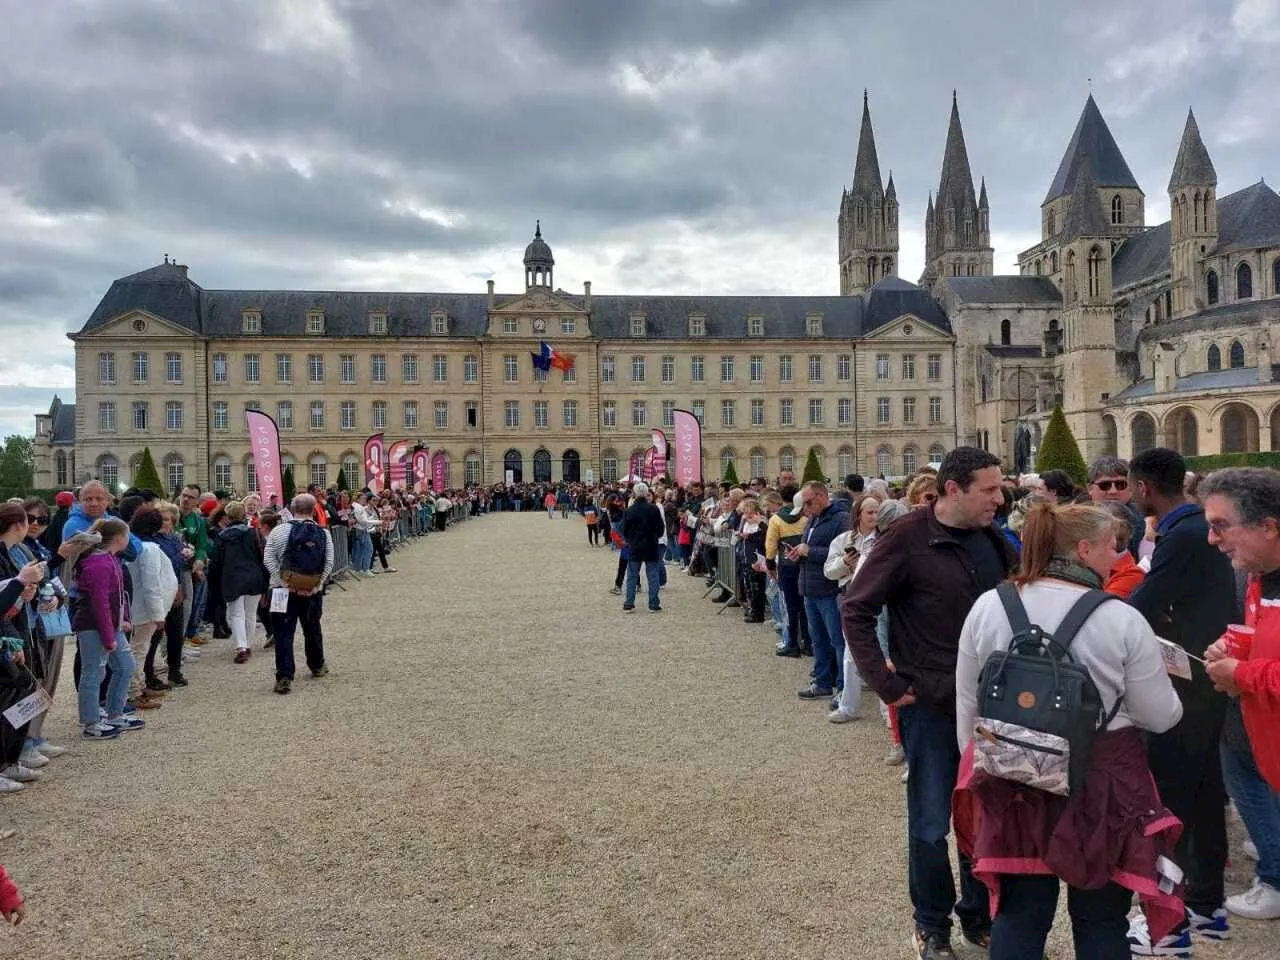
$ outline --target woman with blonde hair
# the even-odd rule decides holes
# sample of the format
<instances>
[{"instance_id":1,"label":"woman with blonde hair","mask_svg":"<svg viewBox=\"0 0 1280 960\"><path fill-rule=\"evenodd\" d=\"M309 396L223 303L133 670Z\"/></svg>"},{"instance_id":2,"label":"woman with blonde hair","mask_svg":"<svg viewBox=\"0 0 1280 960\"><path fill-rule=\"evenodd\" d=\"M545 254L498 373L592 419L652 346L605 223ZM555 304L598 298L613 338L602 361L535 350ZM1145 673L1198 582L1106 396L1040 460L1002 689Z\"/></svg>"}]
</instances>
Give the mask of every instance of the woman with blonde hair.
<instances>
[{"instance_id":1,"label":"woman with blonde hair","mask_svg":"<svg viewBox=\"0 0 1280 960\"><path fill-rule=\"evenodd\" d=\"M217 584L226 609L226 617L235 648L234 663L246 663L251 654L250 642L260 598L267 590L268 576L263 557L263 540L260 531L248 525L244 503L232 502L225 506L225 515L229 523L217 536L210 558L210 580Z\"/></svg>"},{"instance_id":2,"label":"woman with blonde hair","mask_svg":"<svg viewBox=\"0 0 1280 960\"><path fill-rule=\"evenodd\" d=\"M938 498L937 476L931 474L921 473L907 487L905 498L909 507L913 509L923 509L931 507Z\"/></svg>"},{"instance_id":3,"label":"woman with blonde hair","mask_svg":"<svg viewBox=\"0 0 1280 960\"><path fill-rule=\"evenodd\" d=\"M989 657L1009 650L1015 632L999 588L985 592L974 604L961 630L956 678L957 738L965 753L953 805L958 843L974 861L973 874L990 888L997 906L988 954L994 960L1042 957L1058 900L1060 879L1066 882L1076 955L1104 960L1129 957L1127 916L1134 891L1144 897L1156 938L1186 919L1181 901L1161 888L1158 864L1173 848L1178 821L1163 808L1150 773L1142 731L1165 732L1182 718L1182 706L1165 670L1157 639L1142 614L1123 602L1101 602L1070 640L1067 657L1086 669L1102 701L1101 721L1083 783L1065 797L974 769L974 741L979 721L979 677ZM1024 530L1020 572L1013 580L1027 620L1052 636L1079 600L1101 589L1118 557L1116 526L1108 512L1091 505L1057 506L1040 502L1029 509Z\"/></svg>"}]
</instances>

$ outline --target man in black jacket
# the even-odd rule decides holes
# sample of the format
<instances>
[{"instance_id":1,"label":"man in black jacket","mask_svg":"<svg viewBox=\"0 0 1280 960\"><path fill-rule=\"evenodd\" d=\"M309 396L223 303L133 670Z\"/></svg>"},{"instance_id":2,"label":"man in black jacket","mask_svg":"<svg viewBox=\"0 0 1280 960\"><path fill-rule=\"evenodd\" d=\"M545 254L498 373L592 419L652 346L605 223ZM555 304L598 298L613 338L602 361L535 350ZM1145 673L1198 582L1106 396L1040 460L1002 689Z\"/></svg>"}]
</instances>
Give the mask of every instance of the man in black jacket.
<instances>
[{"instance_id":1,"label":"man in black jacket","mask_svg":"<svg viewBox=\"0 0 1280 960\"><path fill-rule=\"evenodd\" d=\"M636 593L639 585L640 565L644 565L648 596L648 607L651 612L660 611L659 590L662 567L660 541L665 531L665 522L661 509L649 501L649 487L641 481L633 487L633 501L624 514L620 531L629 552L625 583L624 611L629 612L634 609Z\"/></svg>"},{"instance_id":2,"label":"man in black jacket","mask_svg":"<svg viewBox=\"0 0 1280 960\"><path fill-rule=\"evenodd\" d=\"M1187 926L1170 933L1167 943L1151 944L1147 929L1136 922L1129 938L1134 955L1154 955L1192 934L1220 940L1227 935L1224 882L1227 847L1224 788L1218 751L1227 703L1198 664L1193 666L1191 681L1172 678L1184 708L1183 718L1171 731L1148 738L1149 762L1163 801L1184 825L1175 860L1186 873ZM1236 616L1235 582L1230 561L1210 543L1203 509L1183 495L1186 461L1174 450L1158 448L1139 454L1130 464L1129 480L1139 511L1157 518L1157 538L1150 571L1128 601L1145 616L1157 634L1200 658Z\"/></svg>"}]
</instances>

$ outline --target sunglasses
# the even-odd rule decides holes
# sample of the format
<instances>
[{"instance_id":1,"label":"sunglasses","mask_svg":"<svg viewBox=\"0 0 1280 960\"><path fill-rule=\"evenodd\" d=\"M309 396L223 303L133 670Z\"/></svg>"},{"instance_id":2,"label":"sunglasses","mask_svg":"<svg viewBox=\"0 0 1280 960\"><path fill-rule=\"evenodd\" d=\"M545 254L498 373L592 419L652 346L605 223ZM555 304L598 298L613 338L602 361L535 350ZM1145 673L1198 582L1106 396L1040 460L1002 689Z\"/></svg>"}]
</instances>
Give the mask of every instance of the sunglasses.
<instances>
[{"instance_id":1,"label":"sunglasses","mask_svg":"<svg viewBox=\"0 0 1280 960\"><path fill-rule=\"evenodd\" d=\"M1118 491L1122 491L1127 490L1129 485L1127 480L1123 479L1117 479L1115 480L1103 480L1095 481L1094 485L1104 492L1108 492L1114 489Z\"/></svg>"},{"instance_id":2,"label":"sunglasses","mask_svg":"<svg viewBox=\"0 0 1280 960\"><path fill-rule=\"evenodd\" d=\"M47 524L49 520L49 515L27 515L27 520L29 524Z\"/></svg>"}]
</instances>

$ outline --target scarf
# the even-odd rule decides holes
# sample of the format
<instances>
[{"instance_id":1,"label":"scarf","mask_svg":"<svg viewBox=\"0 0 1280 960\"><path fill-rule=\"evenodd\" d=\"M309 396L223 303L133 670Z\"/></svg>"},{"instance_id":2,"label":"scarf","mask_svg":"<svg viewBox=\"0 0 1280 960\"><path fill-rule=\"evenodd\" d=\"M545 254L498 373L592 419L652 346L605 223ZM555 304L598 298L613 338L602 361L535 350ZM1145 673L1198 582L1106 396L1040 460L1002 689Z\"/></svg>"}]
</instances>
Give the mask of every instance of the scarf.
<instances>
[{"instance_id":1,"label":"scarf","mask_svg":"<svg viewBox=\"0 0 1280 960\"><path fill-rule=\"evenodd\" d=\"M1042 575L1093 589L1101 589L1103 585L1103 580L1098 574L1075 561L1056 555L1049 560Z\"/></svg>"}]
</instances>

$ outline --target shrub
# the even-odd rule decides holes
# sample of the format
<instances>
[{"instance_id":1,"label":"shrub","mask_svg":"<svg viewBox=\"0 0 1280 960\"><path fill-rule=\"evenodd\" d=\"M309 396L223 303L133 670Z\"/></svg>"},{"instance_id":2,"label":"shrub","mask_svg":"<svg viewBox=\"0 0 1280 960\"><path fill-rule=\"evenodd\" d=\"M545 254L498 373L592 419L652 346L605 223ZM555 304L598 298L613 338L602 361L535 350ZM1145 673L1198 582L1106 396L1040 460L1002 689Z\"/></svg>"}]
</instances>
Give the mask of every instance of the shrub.
<instances>
[{"instance_id":1,"label":"shrub","mask_svg":"<svg viewBox=\"0 0 1280 960\"><path fill-rule=\"evenodd\" d=\"M802 483L806 483L814 481L819 482L825 482L825 476L818 460L816 449L811 447L808 452L805 464L802 473Z\"/></svg>"},{"instance_id":2,"label":"shrub","mask_svg":"<svg viewBox=\"0 0 1280 960\"><path fill-rule=\"evenodd\" d=\"M283 472L282 481L283 505L288 506L297 494L293 473L292 465L288 465Z\"/></svg>"},{"instance_id":3,"label":"shrub","mask_svg":"<svg viewBox=\"0 0 1280 960\"><path fill-rule=\"evenodd\" d=\"M340 469L339 473L336 479L335 484L339 491L350 491L349 484L345 473L345 469Z\"/></svg>"},{"instance_id":4,"label":"shrub","mask_svg":"<svg viewBox=\"0 0 1280 960\"><path fill-rule=\"evenodd\" d=\"M1050 470L1064 470L1075 485L1081 486L1087 483L1087 467L1076 441L1067 423L1061 405L1055 407L1043 437L1036 461L1036 469L1041 475Z\"/></svg>"},{"instance_id":5,"label":"shrub","mask_svg":"<svg viewBox=\"0 0 1280 960\"><path fill-rule=\"evenodd\" d=\"M160 477L151 453L149 447L144 447L137 470L133 478L133 486L140 490L148 490L158 495L164 495L166 489Z\"/></svg>"},{"instance_id":6,"label":"shrub","mask_svg":"<svg viewBox=\"0 0 1280 960\"><path fill-rule=\"evenodd\" d=\"M1229 467L1260 467L1280 469L1280 451L1269 451L1265 452L1235 453L1185 457L1188 469L1201 474L1206 474L1214 470Z\"/></svg>"},{"instance_id":7,"label":"shrub","mask_svg":"<svg viewBox=\"0 0 1280 960\"><path fill-rule=\"evenodd\" d=\"M736 472L736 467L734 462L731 460L723 472L722 481L734 486L740 485L740 481Z\"/></svg>"}]
</instances>

